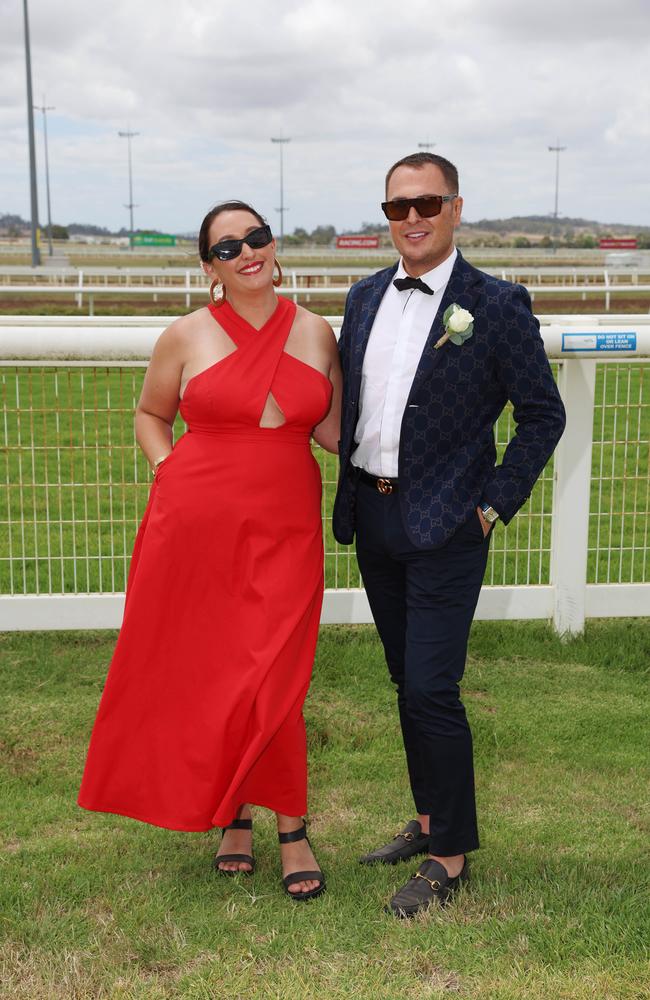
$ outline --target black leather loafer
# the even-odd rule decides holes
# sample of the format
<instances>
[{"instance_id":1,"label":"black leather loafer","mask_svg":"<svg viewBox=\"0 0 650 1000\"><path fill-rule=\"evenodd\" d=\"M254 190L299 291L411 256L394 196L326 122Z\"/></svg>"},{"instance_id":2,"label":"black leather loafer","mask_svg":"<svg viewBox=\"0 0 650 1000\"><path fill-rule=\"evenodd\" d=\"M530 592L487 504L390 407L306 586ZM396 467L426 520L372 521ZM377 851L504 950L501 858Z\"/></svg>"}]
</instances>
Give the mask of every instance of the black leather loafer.
<instances>
[{"instance_id":1,"label":"black leather loafer","mask_svg":"<svg viewBox=\"0 0 650 1000\"><path fill-rule=\"evenodd\" d=\"M429 859L422 863L414 875L392 898L385 910L400 918L412 918L437 903L444 906L461 884L469 880L469 871L467 857L463 866L458 876L450 878L444 866L433 859Z\"/></svg>"},{"instance_id":2,"label":"black leather loafer","mask_svg":"<svg viewBox=\"0 0 650 1000\"><path fill-rule=\"evenodd\" d=\"M429 835L423 833L419 821L413 819L389 843L370 852L359 859L360 863L365 865L382 864L394 865L400 861L409 859L417 855L429 853Z\"/></svg>"}]
</instances>

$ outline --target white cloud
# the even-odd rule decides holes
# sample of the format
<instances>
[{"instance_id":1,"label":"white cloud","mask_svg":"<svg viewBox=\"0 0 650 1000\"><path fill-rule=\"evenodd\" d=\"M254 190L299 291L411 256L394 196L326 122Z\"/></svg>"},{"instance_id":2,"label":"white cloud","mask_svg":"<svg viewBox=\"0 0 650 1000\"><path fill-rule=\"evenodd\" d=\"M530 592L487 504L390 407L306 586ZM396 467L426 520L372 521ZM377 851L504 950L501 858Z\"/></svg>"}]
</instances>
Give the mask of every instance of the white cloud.
<instances>
[{"instance_id":1,"label":"white cloud","mask_svg":"<svg viewBox=\"0 0 650 1000\"><path fill-rule=\"evenodd\" d=\"M428 140L460 166L468 219L551 211L554 191L554 162L546 147L557 139L568 148L561 160L560 210L566 214L650 225L650 207L643 167L650 151L649 94L641 72L650 60L650 12L646 0L620 0L613 17L611 4L598 0L569 4L555 0L530 8L511 0L401 0L287 0L279 4L250 0L244 5L207 4L194 0L159 0L154 6L118 0L97 9L80 0L30 0L34 94L57 107L49 120L53 212L57 221L94 221L115 227L126 223L126 143L116 135L129 124L139 135L133 143L136 224L175 230L195 228L208 205L225 196L247 197L273 220L278 202L278 150L268 140L281 131L293 140L285 149L287 228L333 222L340 230L379 218L383 176L390 163ZM6 28L0 41L0 211L29 212L21 5L0 0L0 15ZM37 120L39 160L42 164L40 124Z\"/></svg>"}]
</instances>

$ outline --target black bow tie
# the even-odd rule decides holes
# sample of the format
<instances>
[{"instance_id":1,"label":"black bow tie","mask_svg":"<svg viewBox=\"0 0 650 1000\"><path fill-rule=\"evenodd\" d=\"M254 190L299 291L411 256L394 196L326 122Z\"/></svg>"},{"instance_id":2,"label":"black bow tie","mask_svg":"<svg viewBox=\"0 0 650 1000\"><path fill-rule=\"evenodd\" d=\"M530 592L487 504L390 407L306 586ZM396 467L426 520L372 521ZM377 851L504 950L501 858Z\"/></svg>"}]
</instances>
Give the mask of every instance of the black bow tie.
<instances>
[{"instance_id":1,"label":"black bow tie","mask_svg":"<svg viewBox=\"0 0 650 1000\"><path fill-rule=\"evenodd\" d=\"M433 295L434 293L430 287L419 278L407 277L403 278L394 279L393 284L399 291L416 289L429 295Z\"/></svg>"}]
</instances>

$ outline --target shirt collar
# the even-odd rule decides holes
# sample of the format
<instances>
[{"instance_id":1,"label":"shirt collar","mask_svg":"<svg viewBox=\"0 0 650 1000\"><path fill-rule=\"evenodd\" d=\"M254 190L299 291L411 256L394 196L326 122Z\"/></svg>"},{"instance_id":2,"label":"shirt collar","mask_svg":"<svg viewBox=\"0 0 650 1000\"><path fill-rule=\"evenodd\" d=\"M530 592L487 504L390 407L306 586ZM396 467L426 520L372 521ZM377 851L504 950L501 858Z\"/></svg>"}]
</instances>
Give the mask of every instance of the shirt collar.
<instances>
[{"instance_id":1,"label":"shirt collar","mask_svg":"<svg viewBox=\"0 0 650 1000\"><path fill-rule=\"evenodd\" d=\"M428 272L420 276L421 280L429 286L434 293L443 288L448 282L458 255L458 250L454 247L449 257ZM408 276L403 264L403 260L401 257L394 278L403 278Z\"/></svg>"}]
</instances>

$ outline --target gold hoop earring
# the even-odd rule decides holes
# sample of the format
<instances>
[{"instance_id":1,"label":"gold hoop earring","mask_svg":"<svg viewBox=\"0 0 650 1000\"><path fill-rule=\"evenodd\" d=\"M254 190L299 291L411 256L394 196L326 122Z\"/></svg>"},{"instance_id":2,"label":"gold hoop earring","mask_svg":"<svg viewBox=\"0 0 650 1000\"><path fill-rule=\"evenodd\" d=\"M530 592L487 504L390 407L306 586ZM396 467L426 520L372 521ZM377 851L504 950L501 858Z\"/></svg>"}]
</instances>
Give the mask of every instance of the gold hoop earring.
<instances>
[{"instance_id":1,"label":"gold hoop earring","mask_svg":"<svg viewBox=\"0 0 650 1000\"><path fill-rule=\"evenodd\" d=\"M209 298L212 303L217 306L222 305L225 301L226 294L225 285L218 279L214 279L211 283L209 289ZM215 296L214 292L217 287L221 287L222 290L220 295Z\"/></svg>"},{"instance_id":2,"label":"gold hoop earring","mask_svg":"<svg viewBox=\"0 0 650 1000\"><path fill-rule=\"evenodd\" d=\"M283 274L281 266L277 258L274 258L274 269L277 268L278 272L278 276L273 278L272 283L274 287L281 287L283 279Z\"/></svg>"}]
</instances>

